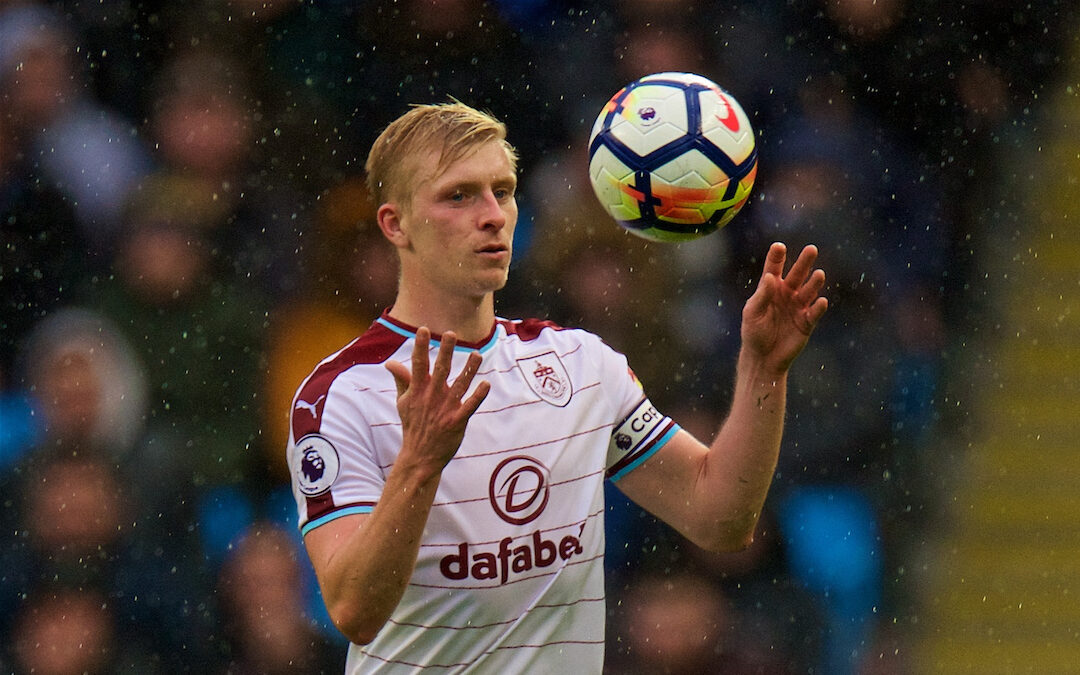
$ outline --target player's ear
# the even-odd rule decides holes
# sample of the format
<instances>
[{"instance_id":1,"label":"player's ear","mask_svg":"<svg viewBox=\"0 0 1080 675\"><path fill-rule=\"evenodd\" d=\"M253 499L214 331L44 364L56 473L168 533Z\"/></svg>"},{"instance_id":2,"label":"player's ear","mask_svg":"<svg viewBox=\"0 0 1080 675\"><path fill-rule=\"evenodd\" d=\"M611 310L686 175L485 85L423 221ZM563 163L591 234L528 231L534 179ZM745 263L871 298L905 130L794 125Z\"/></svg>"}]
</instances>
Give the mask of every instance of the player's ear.
<instances>
[{"instance_id":1,"label":"player's ear","mask_svg":"<svg viewBox=\"0 0 1080 675\"><path fill-rule=\"evenodd\" d=\"M402 248L408 246L408 236L402 226L402 215L401 208L394 202L388 202L381 205L377 210L376 219L378 225L383 234L395 247Z\"/></svg>"}]
</instances>

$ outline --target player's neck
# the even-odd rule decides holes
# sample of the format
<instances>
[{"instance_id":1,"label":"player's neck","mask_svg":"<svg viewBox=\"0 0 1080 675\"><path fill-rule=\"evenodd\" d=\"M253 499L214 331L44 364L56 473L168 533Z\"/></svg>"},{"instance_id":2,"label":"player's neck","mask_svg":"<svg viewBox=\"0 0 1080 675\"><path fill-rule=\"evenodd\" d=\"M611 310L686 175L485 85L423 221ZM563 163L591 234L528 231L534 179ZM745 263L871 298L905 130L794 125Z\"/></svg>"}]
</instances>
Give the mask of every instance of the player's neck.
<instances>
[{"instance_id":1,"label":"player's neck","mask_svg":"<svg viewBox=\"0 0 1080 675\"><path fill-rule=\"evenodd\" d=\"M399 291L389 316L405 324L416 327L427 326L433 334L439 335L452 330L457 336L458 340L466 342L478 342L486 338L490 333L495 320L493 294L489 293L480 297L465 297L459 296L448 298L425 294L411 293L402 287Z\"/></svg>"}]
</instances>

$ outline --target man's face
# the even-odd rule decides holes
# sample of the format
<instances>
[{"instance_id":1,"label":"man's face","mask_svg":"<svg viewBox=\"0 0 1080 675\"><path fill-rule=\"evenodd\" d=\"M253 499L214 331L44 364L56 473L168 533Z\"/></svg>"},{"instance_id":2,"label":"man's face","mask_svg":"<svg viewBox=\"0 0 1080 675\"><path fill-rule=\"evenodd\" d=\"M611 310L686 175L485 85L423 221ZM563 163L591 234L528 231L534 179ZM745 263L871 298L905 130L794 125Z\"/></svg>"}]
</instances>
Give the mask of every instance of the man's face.
<instances>
[{"instance_id":1,"label":"man's face","mask_svg":"<svg viewBox=\"0 0 1080 675\"><path fill-rule=\"evenodd\" d=\"M432 291L477 298L503 287L506 283L512 252L512 240L518 214L515 197L516 173L501 143L493 141L482 145L474 152L448 166L440 175L434 175L438 157L436 152L431 152L416 173L416 183L408 208L403 211L401 227L409 239L409 246L401 251L403 282L426 285Z\"/></svg>"}]
</instances>

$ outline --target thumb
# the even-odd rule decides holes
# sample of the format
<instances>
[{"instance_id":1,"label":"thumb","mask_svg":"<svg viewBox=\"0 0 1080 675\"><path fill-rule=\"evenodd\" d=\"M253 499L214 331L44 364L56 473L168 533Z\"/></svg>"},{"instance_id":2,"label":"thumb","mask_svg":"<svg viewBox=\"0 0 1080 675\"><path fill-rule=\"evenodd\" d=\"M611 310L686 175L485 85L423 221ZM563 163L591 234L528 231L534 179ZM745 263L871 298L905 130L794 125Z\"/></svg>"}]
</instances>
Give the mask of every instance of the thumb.
<instances>
[{"instance_id":1,"label":"thumb","mask_svg":"<svg viewBox=\"0 0 1080 675\"><path fill-rule=\"evenodd\" d=\"M393 376L397 390L397 395L399 398L405 394L411 382L411 373L409 369L400 362L391 360L386 362L384 366L390 373Z\"/></svg>"},{"instance_id":2,"label":"thumb","mask_svg":"<svg viewBox=\"0 0 1080 675\"><path fill-rule=\"evenodd\" d=\"M764 273L760 279L759 284L755 292L747 302L746 307L748 315L755 317L765 314L768 306L775 294L779 280L773 273Z\"/></svg>"}]
</instances>

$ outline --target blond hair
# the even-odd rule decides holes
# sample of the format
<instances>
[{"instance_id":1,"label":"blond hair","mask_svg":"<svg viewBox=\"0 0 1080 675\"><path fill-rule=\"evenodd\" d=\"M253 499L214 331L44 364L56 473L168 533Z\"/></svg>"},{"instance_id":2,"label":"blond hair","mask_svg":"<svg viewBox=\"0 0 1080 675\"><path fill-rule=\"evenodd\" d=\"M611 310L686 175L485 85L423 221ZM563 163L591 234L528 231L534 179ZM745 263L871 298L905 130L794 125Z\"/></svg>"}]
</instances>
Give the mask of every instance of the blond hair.
<instances>
[{"instance_id":1,"label":"blond hair","mask_svg":"<svg viewBox=\"0 0 1080 675\"><path fill-rule=\"evenodd\" d=\"M467 156L484 144L493 141L501 144L516 170L517 153L506 139L506 125L491 115L455 100L448 103L432 104L417 104L386 127L373 144L366 162L367 184L378 205L395 200L406 206L411 198L419 164L425 151L437 151L439 156L434 175L438 176L450 165Z\"/></svg>"}]
</instances>

